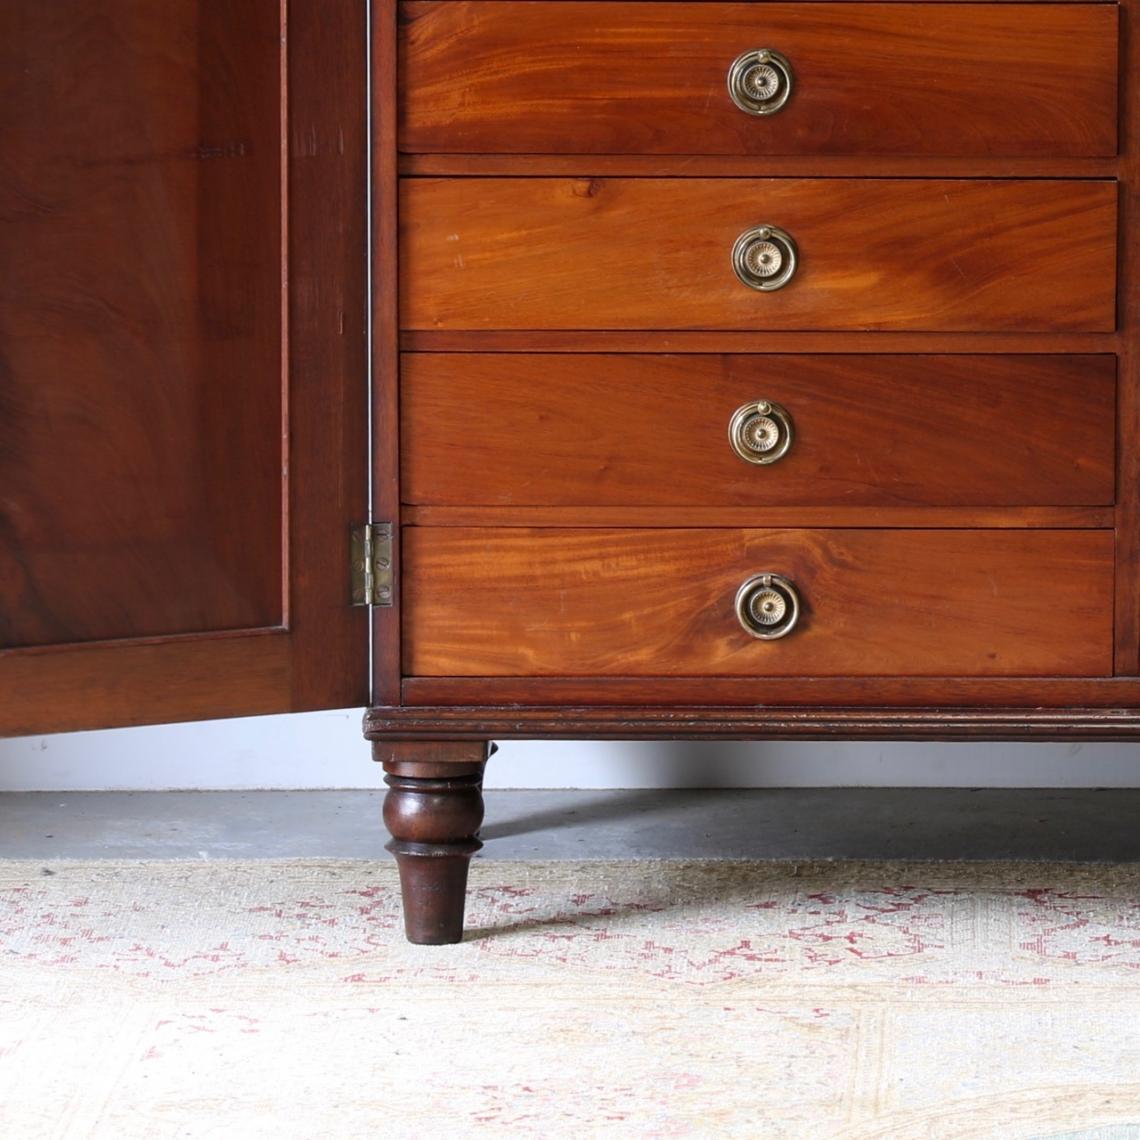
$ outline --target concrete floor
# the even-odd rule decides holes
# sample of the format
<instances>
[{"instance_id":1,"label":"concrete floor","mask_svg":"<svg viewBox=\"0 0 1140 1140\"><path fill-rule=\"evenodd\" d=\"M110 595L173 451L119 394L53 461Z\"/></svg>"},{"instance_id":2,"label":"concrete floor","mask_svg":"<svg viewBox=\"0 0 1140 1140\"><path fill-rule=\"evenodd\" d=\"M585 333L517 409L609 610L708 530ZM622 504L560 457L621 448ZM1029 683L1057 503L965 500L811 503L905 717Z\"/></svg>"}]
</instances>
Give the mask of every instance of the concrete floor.
<instances>
[{"instance_id":1,"label":"concrete floor","mask_svg":"<svg viewBox=\"0 0 1140 1140\"><path fill-rule=\"evenodd\" d=\"M1140 790L906 789L809 789L677 791L488 791L483 857L505 859L720 858L1015 859L1140 862ZM0 793L0 858L384 858L385 833L379 819L381 792L357 791L290 792Z\"/></svg>"}]
</instances>

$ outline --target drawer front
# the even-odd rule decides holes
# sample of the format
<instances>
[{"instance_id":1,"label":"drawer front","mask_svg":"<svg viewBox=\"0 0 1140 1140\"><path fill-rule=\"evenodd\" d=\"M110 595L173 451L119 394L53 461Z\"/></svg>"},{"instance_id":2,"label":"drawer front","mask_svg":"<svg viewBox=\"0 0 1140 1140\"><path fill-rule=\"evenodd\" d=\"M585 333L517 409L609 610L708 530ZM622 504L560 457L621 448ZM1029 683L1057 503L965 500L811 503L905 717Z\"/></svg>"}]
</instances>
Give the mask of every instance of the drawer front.
<instances>
[{"instance_id":1,"label":"drawer front","mask_svg":"<svg viewBox=\"0 0 1140 1140\"><path fill-rule=\"evenodd\" d=\"M410 152L636 154L774 154L1102 156L1116 153L1117 11L1110 4L640 3L444 2L403 4L401 61L405 87L400 146ZM732 102L726 80L733 61L744 52L772 48L787 59L792 80L788 99L776 113L748 114ZM783 94L779 74L775 93L759 106Z\"/></svg>"},{"instance_id":2,"label":"drawer front","mask_svg":"<svg viewBox=\"0 0 1140 1140\"><path fill-rule=\"evenodd\" d=\"M404 179L401 196L401 322L409 329L686 329L1003 331L1112 331L1115 322L1116 186L1111 182L837 179L488 179ZM776 226L789 234L799 253L792 278L777 291L759 291L738 280L732 253L742 235L762 226ZM779 277L793 263L781 255Z\"/></svg>"},{"instance_id":3,"label":"drawer front","mask_svg":"<svg viewBox=\"0 0 1140 1140\"><path fill-rule=\"evenodd\" d=\"M1114 356L692 355L688 356L412 354L402 357L402 487L406 503L429 505L610 505L1021 506L1109 505L1114 500L1115 364ZM770 459L790 439L786 453L771 463L749 462L732 449L729 427L737 410L763 400L778 404L775 417L746 411L736 419L736 442L752 460ZM749 424L760 426L759 451L749 445Z\"/></svg>"},{"instance_id":4,"label":"drawer front","mask_svg":"<svg viewBox=\"0 0 1140 1140\"><path fill-rule=\"evenodd\" d=\"M1092 676L1112 673L1113 537L1108 531L860 530L562 530L411 527L403 532L405 673L422 676L821 676ZM762 641L743 631L733 602L741 583L763 572L780 574L796 585L803 611L797 626L782 640Z\"/></svg>"}]
</instances>

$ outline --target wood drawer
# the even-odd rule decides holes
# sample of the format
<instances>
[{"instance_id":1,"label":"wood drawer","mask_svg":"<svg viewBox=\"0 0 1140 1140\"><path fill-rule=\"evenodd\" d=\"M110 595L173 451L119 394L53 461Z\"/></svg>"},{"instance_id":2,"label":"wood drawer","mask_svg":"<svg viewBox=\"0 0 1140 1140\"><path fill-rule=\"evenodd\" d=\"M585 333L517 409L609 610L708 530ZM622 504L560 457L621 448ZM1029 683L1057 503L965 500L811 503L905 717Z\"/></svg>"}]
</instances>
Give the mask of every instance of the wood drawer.
<instances>
[{"instance_id":1,"label":"wood drawer","mask_svg":"<svg viewBox=\"0 0 1140 1140\"><path fill-rule=\"evenodd\" d=\"M989 331L1112 331L1115 323L1116 253L1116 185L1110 182L1037 180L411 178L402 181L401 324L408 329L697 329ZM788 230L798 247L799 265L792 280L777 292L758 292L737 280L732 263L732 247L742 233L763 224Z\"/></svg>"},{"instance_id":2,"label":"wood drawer","mask_svg":"<svg viewBox=\"0 0 1140 1140\"><path fill-rule=\"evenodd\" d=\"M421 676L653 676L657 675L916 676L1092 676L1112 673L1113 535L1108 531L910 530L549 530L411 527L404 530L404 673ZM797 628L779 641L759 641L742 631L734 613L734 597L743 580L761 572L781 573L797 585L805 612Z\"/></svg>"},{"instance_id":3,"label":"wood drawer","mask_svg":"<svg viewBox=\"0 0 1140 1140\"><path fill-rule=\"evenodd\" d=\"M1115 364L1114 356L689 355L411 354L402 356L402 486L405 503L429 505L803 505L932 506L1105 505L1114 502ZM730 447L727 428L736 408L761 399L777 402L792 416L792 444L785 456L768 466L745 462Z\"/></svg>"},{"instance_id":4,"label":"wood drawer","mask_svg":"<svg viewBox=\"0 0 1140 1140\"><path fill-rule=\"evenodd\" d=\"M444 2L402 5L401 63L404 86L400 144L408 152L638 154L770 154L1102 156L1116 153L1117 10L1110 4L704 3ZM760 48L774 49L788 58L792 71L792 92L780 112L761 116L743 112L731 101L725 77L738 54Z\"/></svg>"}]
</instances>

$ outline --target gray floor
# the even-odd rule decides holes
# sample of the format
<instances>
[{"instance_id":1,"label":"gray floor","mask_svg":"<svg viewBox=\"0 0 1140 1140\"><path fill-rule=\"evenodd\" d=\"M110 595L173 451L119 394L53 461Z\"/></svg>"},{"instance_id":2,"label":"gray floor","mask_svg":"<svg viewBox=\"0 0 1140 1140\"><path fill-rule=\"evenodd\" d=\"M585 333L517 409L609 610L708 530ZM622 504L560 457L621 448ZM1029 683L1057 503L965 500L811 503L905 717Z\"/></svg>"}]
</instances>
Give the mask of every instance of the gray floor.
<instances>
[{"instance_id":1,"label":"gray floor","mask_svg":"<svg viewBox=\"0 0 1140 1140\"><path fill-rule=\"evenodd\" d=\"M1140 861L1140 790L786 789L693 791L488 791L483 858L587 859L698 857L777 859L819 858L990 859L1011 858L1093 861ZM279 857L384 858L379 792L0 793L0 858L275 858Z\"/></svg>"}]
</instances>

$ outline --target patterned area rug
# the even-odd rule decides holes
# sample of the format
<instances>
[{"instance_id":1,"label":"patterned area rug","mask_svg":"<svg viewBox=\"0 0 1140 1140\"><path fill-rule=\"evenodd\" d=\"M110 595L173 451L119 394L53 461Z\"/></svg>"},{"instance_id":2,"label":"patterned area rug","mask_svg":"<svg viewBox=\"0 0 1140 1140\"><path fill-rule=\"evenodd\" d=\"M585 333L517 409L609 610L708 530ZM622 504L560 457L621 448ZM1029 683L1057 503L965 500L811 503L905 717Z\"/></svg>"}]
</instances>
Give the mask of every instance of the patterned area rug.
<instances>
[{"instance_id":1,"label":"patterned area rug","mask_svg":"<svg viewBox=\"0 0 1140 1140\"><path fill-rule=\"evenodd\" d=\"M757 1137L776 1140L995 1138L1010 1140L1137 1140L1140 1136L1140 866L686 862L514 863L478 860L473 867L468 939L454 948L415 948L402 942L393 867L366 862L0 863L0 1135L7 1139L198 1138L673 1137Z\"/></svg>"}]
</instances>

